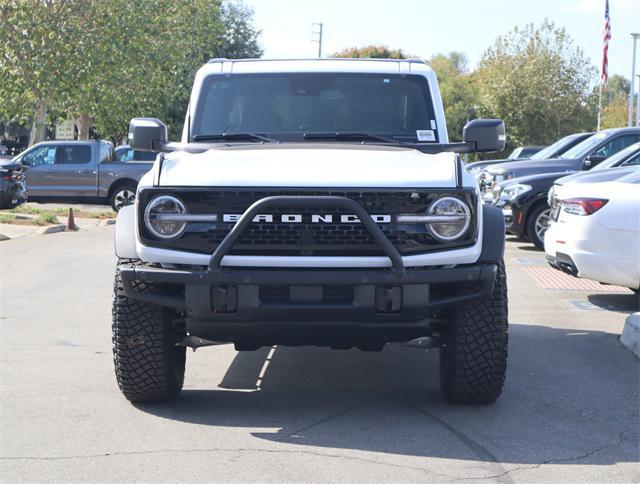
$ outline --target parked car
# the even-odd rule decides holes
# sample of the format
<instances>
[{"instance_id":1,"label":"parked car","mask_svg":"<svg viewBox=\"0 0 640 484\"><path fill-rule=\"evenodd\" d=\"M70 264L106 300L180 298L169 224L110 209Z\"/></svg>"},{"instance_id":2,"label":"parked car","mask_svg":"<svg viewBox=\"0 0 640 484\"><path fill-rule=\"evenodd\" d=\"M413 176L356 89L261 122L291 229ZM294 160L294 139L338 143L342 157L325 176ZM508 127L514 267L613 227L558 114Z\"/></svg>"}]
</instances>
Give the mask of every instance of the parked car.
<instances>
[{"instance_id":1,"label":"parked car","mask_svg":"<svg viewBox=\"0 0 640 484\"><path fill-rule=\"evenodd\" d=\"M640 288L640 216L640 169L634 173L610 182L575 184L565 192L552 214L552 221L545 238L545 250L549 263L554 267L573 276L631 288L637 292Z\"/></svg>"},{"instance_id":2,"label":"parked car","mask_svg":"<svg viewBox=\"0 0 640 484\"><path fill-rule=\"evenodd\" d=\"M519 177L544 173L573 172L592 168L619 151L635 143L640 141L640 128L616 128L601 131L584 140L557 158L545 160L532 160L509 162L487 167L485 171L485 190L489 189L496 183Z\"/></svg>"},{"instance_id":3,"label":"parked car","mask_svg":"<svg viewBox=\"0 0 640 484\"><path fill-rule=\"evenodd\" d=\"M12 159L26 168L26 181L30 200L62 200L108 202L116 211L134 201L137 184L141 177L152 168L152 162L114 162L114 150L112 144L106 141L49 141L39 143Z\"/></svg>"},{"instance_id":4,"label":"parked car","mask_svg":"<svg viewBox=\"0 0 640 484\"><path fill-rule=\"evenodd\" d=\"M594 134L589 132L587 133L579 133L566 136L560 139L532 155L529 159L534 160L544 160L553 159L561 155L589 137ZM476 162L467 164L465 168L478 179L478 177L484 168L489 166L508 162L513 160L507 159L500 159L496 160L489 160Z\"/></svg>"},{"instance_id":5,"label":"parked car","mask_svg":"<svg viewBox=\"0 0 640 484\"><path fill-rule=\"evenodd\" d=\"M500 193L495 205L503 210L503 214L505 218L506 232L528 240L541 250L544 246L544 236L549 224L551 213L548 194L555 181L565 177L567 173L546 173L537 175L532 175L511 180L503 184L500 189ZM614 168L597 172L600 181L612 180L636 171L638 167Z\"/></svg>"},{"instance_id":6,"label":"parked car","mask_svg":"<svg viewBox=\"0 0 640 484\"><path fill-rule=\"evenodd\" d=\"M147 152L149 151L135 150L128 145L121 145L115 148L115 152L114 161L121 162L129 162L133 161L148 162L154 162L158 154L158 153L153 151Z\"/></svg>"},{"instance_id":7,"label":"parked car","mask_svg":"<svg viewBox=\"0 0 640 484\"><path fill-rule=\"evenodd\" d=\"M24 176L24 171L22 165L9 160L3 160L0 164L0 209L9 209L27 201L27 193Z\"/></svg>"},{"instance_id":8,"label":"parked car","mask_svg":"<svg viewBox=\"0 0 640 484\"><path fill-rule=\"evenodd\" d=\"M546 147L544 146L525 146L523 147L518 147L513 150L507 158L509 161L522 160L530 159L532 155L534 155Z\"/></svg>"},{"instance_id":9,"label":"parked car","mask_svg":"<svg viewBox=\"0 0 640 484\"><path fill-rule=\"evenodd\" d=\"M592 183L604 181L609 181L615 178L615 173L622 173L620 172L611 172L610 168L640 166L640 143L635 143L630 146L610 157L592 169L586 172L577 172L563 177L556 180L549 191L548 200L549 206L553 207L553 201L557 196L561 196L561 192L564 186L574 183Z\"/></svg>"},{"instance_id":10,"label":"parked car","mask_svg":"<svg viewBox=\"0 0 640 484\"><path fill-rule=\"evenodd\" d=\"M636 143L615 154L588 172L578 172L568 176L565 172L557 173L548 173L517 178L496 185L491 193L491 200L495 200L495 205L502 209L504 214L507 232L529 240L542 250L544 242L544 234L547 229L553 204L554 192L564 185L575 183L591 183L614 180L636 170L640 164L640 143Z\"/></svg>"}]
</instances>

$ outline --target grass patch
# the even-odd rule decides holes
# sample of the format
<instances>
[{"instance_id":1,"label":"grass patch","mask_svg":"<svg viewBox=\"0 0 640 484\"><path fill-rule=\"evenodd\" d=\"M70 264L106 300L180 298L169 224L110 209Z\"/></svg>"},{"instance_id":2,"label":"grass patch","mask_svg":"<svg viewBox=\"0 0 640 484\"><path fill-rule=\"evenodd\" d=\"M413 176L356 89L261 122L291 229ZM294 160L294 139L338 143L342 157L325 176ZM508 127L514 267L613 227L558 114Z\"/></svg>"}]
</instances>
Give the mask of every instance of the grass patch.
<instances>
[{"instance_id":1,"label":"grass patch","mask_svg":"<svg viewBox=\"0 0 640 484\"><path fill-rule=\"evenodd\" d=\"M48 208L44 208L29 204L24 204L6 211L6 213L24 214L31 215L48 215L52 214L56 216L67 216L69 212L69 207ZM116 213L109 209L105 209L104 211L91 211L89 212L71 207L75 217L97 219L111 219L116 217Z\"/></svg>"},{"instance_id":2,"label":"grass patch","mask_svg":"<svg viewBox=\"0 0 640 484\"><path fill-rule=\"evenodd\" d=\"M35 224L37 225L41 225L58 224L59 222L55 213L41 213L35 220Z\"/></svg>"},{"instance_id":3,"label":"grass patch","mask_svg":"<svg viewBox=\"0 0 640 484\"><path fill-rule=\"evenodd\" d=\"M83 214L78 216L80 216L95 219L109 219L116 218L117 214L109 209L109 211L101 212L79 212L79 213ZM76 213L74 210L74 214Z\"/></svg>"},{"instance_id":4,"label":"grass patch","mask_svg":"<svg viewBox=\"0 0 640 484\"><path fill-rule=\"evenodd\" d=\"M12 209L8 211L10 212L22 214L37 215L49 213L52 213L56 215L63 215L68 212L68 208L43 208L27 204L23 204Z\"/></svg>"},{"instance_id":5,"label":"grass patch","mask_svg":"<svg viewBox=\"0 0 640 484\"><path fill-rule=\"evenodd\" d=\"M0 213L0 223L12 223L16 220L16 216L12 214L4 213Z\"/></svg>"}]
</instances>

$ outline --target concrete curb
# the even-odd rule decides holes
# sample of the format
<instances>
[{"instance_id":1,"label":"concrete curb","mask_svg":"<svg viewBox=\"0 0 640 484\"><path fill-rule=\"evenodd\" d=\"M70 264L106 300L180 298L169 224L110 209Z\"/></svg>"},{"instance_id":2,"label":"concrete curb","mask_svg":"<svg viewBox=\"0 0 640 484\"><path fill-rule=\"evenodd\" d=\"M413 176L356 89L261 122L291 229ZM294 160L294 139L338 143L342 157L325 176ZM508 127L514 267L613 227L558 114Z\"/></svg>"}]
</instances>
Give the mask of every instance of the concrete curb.
<instances>
[{"instance_id":1,"label":"concrete curb","mask_svg":"<svg viewBox=\"0 0 640 484\"><path fill-rule=\"evenodd\" d=\"M640 312L629 315L626 320L620 340L623 346L630 350L636 357L640 358Z\"/></svg>"},{"instance_id":2,"label":"concrete curb","mask_svg":"<svg viewBox=\"0 0 640 484\"><path fill-rule=\"evenodd\" d=\"M55 233L65 231L66 227L64 224L55 224L57 225L53 225L42 227L34 232L34 233L30 235L34 235L33 236L37 235L41 235Z\"/></svg>"}]
</instances>

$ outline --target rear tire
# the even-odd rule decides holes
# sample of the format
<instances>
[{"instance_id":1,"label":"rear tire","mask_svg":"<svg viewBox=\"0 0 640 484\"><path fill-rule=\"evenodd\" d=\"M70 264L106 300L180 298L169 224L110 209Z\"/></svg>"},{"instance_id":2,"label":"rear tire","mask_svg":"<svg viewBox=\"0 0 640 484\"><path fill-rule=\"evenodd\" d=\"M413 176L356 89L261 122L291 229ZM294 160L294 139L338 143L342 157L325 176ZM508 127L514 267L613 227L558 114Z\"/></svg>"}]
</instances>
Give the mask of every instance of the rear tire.
<instances>
[{"instance_id":1,"label":"rear tire","mask_svg":"<svg viewBox=\"0 0 640 484\"><path fill-rule=\"evenodd\" d=\"M174 328L173 321L173 313L168 309L152 304L128 298L124 291L118 266L115 274L112 313L112 332L113 354L116 378L121 392L130 402L162 402L174 399L182 389L184 379L186 352L184 347L176 346L178 339L185 331ZM153 291L153 285L146 283L139 283L137 287L138 291Z\"/></svg>"},{"instance_id":2,"label":"rear tire","mask_svg":"<svg viewBox=\"0 0 640 484\"><path fill-rule=\"evenodd\" d=\"M124 207L130 205L134 203L136 194L137 186L131 183L125 183L122 185L118 186L112 190L112 192L110 195L109 200L113 210L117 212Z\"/></svg>"},{"instance_id":3,"label":"rear tire","mask_svg":"<svg viewBox=\"0 0 640 484\"><path fill-rule=\"evenodd\" d=\"M453 312L447 331L444 345L440 350L440 377L441 389L447 399L453 403L474 404L484 404L493 403L500 395L505 381L508 343L508 304L506 278L503 260L499 262L495 284L490 298L458 308Z\"/></svg>"}]
</instances>

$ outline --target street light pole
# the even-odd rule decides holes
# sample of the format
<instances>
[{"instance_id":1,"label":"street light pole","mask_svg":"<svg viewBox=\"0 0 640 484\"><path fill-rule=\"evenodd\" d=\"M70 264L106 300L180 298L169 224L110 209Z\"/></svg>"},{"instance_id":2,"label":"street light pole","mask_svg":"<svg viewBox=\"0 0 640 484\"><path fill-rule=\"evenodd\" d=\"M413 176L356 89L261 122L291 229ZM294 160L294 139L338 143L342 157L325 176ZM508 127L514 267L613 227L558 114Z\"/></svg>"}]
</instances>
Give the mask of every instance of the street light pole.
<instances>
[{"instance_id":1,"label":"street light pole","mask_svg":"<svg viewBox=\"0 0 640 484\"><path fill-rule=\"evenodd\" d=\"M636 58L636 42L639 37L640 39L640 33L631 33L633 40L633 49L632 66L632 70L630 80L629 106L628 123L629 127L633 126L633 119L635 82Z\"/></svg>"}]
</instances>

